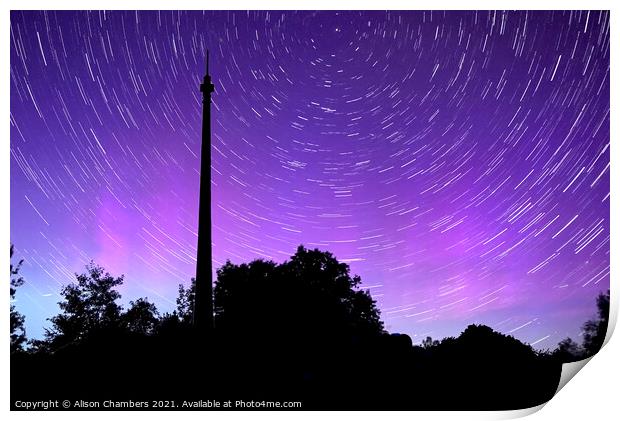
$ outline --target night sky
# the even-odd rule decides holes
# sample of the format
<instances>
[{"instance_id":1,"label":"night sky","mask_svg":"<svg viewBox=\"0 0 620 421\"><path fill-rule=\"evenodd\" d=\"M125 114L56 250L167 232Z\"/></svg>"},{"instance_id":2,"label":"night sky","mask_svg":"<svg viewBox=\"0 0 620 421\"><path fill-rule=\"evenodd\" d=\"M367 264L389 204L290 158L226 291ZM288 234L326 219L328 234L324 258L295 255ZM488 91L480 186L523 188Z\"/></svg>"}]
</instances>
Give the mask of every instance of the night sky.
<instances>
[{"instance_id":1,"label":"night sky","mask_svg":"<svg viewBox=\"0 0 620 421\"><path fill-rule=\"evenodd\" d=\"M469 323L483 323L541 348L552 348L567 335L579 341L580 325L595 314L595 296L609 288L609 52L609 13L587 12L170 12L153 12L12 12L10 45L11 91L11 237L27 283L18 290L16 306L25 316L28 336L41 337L46 318L58 312L60 286L71 282L91 259L115 275L124 274L123 303L147 295L162 312L173 310L178 283L188 284L195 271L201 116L200 82L204 74L204 51L211 49L210 71L215 87L212 110L213 266L262 258L285 261L300 244L330 251L359 275L378 303L388 331L408 333L416 344L428 335L437 338L458 335Z\"/></svg>"}]
</instances>

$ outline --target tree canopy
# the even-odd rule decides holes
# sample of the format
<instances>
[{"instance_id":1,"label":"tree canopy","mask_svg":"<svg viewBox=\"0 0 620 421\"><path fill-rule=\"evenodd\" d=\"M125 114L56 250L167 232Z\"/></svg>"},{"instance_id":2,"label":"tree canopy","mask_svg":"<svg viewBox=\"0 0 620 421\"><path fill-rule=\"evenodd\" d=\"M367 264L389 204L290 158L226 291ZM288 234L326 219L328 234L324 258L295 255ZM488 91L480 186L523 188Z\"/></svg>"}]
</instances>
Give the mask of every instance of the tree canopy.
<instances>
[{"instance_id":1,"label":"tree canopy","mask_svg":"<svg viewBox=\"0 0 620 421\"><path fill-rule=\"evenodd\" d=\"M605 293L600 293L596 300L597 308L597 317L584 323L583 328L583 343L582 345L587 355L594 355L603 345L609 322L610 300L610 292L609 290Z\"/></svg>"},{"instance_id":2,"label":"tree canopy","mask_svg":"<svg viewBox=\"0 0 620 421\"><path fill-rule=\"evenodd\" d=\"M217 271L217 280L214 290L215 327L232 330L261 332L262 334L301 335L308 337L329 336L345 332L355 335L370 335L383 333L383 327L377 305L368 292L357 289L361 282L360 276L351 276L349 266L338 261L331 253L318 250L309 250L300 246L290 260L278 265L272 261L256 260L246 264L236 265L228 262Z\"/></svg>"},{"instance_id":3,"label":"tree canopy","mask_svg":"<svg viewBox=\"0 0 620 421\"><path fill-rule=\"evenodd\" d=\"M121 326L130 332L143 335L148 335L154 332L159 320L158 317L158 311L155 305L147 300L146 298L140 298L135 301L131 301L129 309L121 315Z\"/></svg>"},{"instance_id":4,"label":"tree canopy","mask_svg":"<svg viewBox=\"0 0 620 421\"><path fill-rule=\"evenodd\" d=\"M577 361L583 358L583 351L582 347L571 338L567 337L558 343L557 349L553 352L553 356L563 362L570 362Z\"/></svg>"},{"instance_id":5,"label":"tree canopy","mask_svg":"<svg viewBox=\"0 0 620 421\"><path fill-rule=\"evenodd\" d=\"M62 313L49 319L52 323L52 329L46 331L46 338L57 347L71 343L84 338L88 334L107 327L117 326L120 317L121 307L116 301L122 297L115 288L123 283L123 276L115 278L100 267L91 262L86 267L86 273L76 274L76 282L64 286L61 291L64 300L58 303Z\"/></svg>"},{"instance_id":6,"label":"tree canopy","mask_svg":"<svg viewBox=\"0 0 620 421\"><path fill-rule=\"evenodd\" d=\"M129 303L129 307L124 313L122 307L117 301L122 297L116 288L124 282L124 276L114 277L99 266L91 262L86 267L86 273L76 274L76 282L64 286L61 291L62 301L58 303L62 312L51 318L52 328L46 331L46 338L47 344L34 344L39 346L46 345L53 349L57 349L69 344L76 343L92 334L106 330L123 330L130 333L142 335L148 335L153 333L159 321L157 307L145 298L140 298Z\"/></svg>"}]
</instances>

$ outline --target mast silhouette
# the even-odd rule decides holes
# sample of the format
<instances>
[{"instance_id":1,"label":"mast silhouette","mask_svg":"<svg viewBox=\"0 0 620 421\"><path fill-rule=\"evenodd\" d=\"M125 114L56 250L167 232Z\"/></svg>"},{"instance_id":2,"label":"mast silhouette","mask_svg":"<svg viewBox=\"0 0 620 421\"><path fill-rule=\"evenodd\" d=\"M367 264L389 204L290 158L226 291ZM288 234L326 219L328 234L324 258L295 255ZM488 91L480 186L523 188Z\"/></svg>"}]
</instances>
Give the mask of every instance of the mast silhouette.
<instances>
[{"instance_id":1,"label":"mast silhouette","mask_svg":"<svg viewBox=\"0 0 620 421\"><path fill-rule=\"evenodd\" d=\"M209 73L209 53L207 49L206 58L206 72L200 88L202 93L203 113L201 155L199 212L197 257L194 312L193 317L194 326L202 330L208 330L213 327L212 264L211 199L211 121L210 117L211 105L211 94L215 91Z\"/></svg>"}]
</instances>

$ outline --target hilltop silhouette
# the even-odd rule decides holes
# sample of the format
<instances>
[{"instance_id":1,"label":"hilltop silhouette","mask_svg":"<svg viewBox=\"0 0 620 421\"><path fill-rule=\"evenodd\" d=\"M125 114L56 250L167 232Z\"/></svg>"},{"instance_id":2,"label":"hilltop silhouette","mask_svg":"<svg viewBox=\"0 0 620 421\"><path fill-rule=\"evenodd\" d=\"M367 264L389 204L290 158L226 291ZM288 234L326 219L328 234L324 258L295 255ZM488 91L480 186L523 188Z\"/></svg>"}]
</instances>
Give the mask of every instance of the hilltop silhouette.
<instances>
[{"instance_id":1,"label":"hilltop silhouette","mask_svg":"<svg viewBox=\"0 0 620 421\"><path fill-rule=\"evenodd\" d=\"M237 265L228 262L218 270L214 291L214 328L207 334L192 323L195 294L195 281L187 288L180 284L176 310L160 315L154 304L143 298L131 301L127 310L118 303L123 277L114 277L92 262L83 274L76 274L76 282L62 288L61 313L52 317L44 339L31 341L26 349L24 332L11 326L11 400L65 399L170 401L243 400L302 401L302 409L518 409L540 404L551 398L559 381L561 363L590 355L599 349L607 326L609 294L598 297L599 318L586 323L583 346L565 339L554 352L542 352L483 325L469 325L460 336L436 340L427 337L420 346L414 346L408 335L386 333L376 304L369 293L359 289L361 278L350 275L349 267L327 252L299 247L292 259L280 264L263 260ZM11 266L11 297L23 282L13 278L20 268ZM23 317L11 307L11 318L23 324Z\"/></svg>"}]
</instances>

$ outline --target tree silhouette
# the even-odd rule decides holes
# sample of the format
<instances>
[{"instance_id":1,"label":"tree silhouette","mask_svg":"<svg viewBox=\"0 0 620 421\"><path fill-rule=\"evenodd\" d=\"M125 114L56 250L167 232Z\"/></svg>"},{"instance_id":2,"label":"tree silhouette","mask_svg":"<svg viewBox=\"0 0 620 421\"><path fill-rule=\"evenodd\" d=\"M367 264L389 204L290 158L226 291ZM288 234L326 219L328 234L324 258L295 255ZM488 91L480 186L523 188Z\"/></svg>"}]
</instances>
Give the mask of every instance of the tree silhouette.
<instances>
[{"instance_id":1,"label":"tree silhouette","mask_svg":"<svg viewBox=\"0 0 620 421\"><path fill-rule=\"evenodd\" d=\"M534 406L548 400L556 390L561 368L558 359L534 351L530 346L482 325L471 325L459 336L436 341L428 336L420 346L413 346L409 335L385 333L375 302L368 292L360 290L361 278L350 275L348 265L339 262L331 253L300 247L290 260L280 264L263 260L237 265L228 262L219 269L214 292L215 327L207 335L192 327L195 281L188 288L180 284L176 310L159 318L157 308L144 297L131 302L126 312L116 302L121 298L116 288L123 283L123 276L116 278L91 262L75 282L62 289L61 313L51 319L53 327L47 333L45 341L34 341L28 352L11 354L11 399L87 399L104 396L111 399L200 399L207 394L224 400L234 396L255 399L303 401L306 408L324 409L514 409ZM132 372L131 376L120 383L112 372ZM562 349L572 353L576 344L566 339ZM373 390L373 399L366 399L368 390ZM196 378L202 379L198 388Z\"/></svg>"},{"instance_id":2,"label":"tree silhouette","mask_svg":"<svg viewBox=\"0 0 620 421\"><path fill-rule=\"evenodd\" d=\"M439 345L440 342L436 340L433 340L432 337L428 336L422 341L422 347L425 349L429 349L435 346Z\"/></svg>"},{"instance_id":3,"label":"tree silhouette","mask_svg":"<svg viewBox=\"0 0 620 421\"><path fill-rule=\"evenodd\" d=\"M24 326L25 317L17 311L13 302L15 299L16 289L25 283L23 277L19 276L19 271L23 262L22 258L15 267L12 262L10 265L10 297L11 301L10 308L10 352L12 353L24 350L23 346L26 341L26 334ZM14 252L14 245L11 243L10 250L10 259L12 259Z\"/></svg>"},{"instance_id":4,"label":"tree silhouette","mask_svg":"<svg viewBox=\"0 0 620 421\"><path fill-rule=\"evenodd\" d=\"M586 322L583 326L583 347L587 356L591 356L595 354L599 351L603 344L607 331L609 319L610 299L610 291L608 290L605 294L601 293L597 298L597 318Z\"/></svg>"},{"instance_id":5,"label":"tree silhouette","mask_svg":"<svg viewBox=\"0 0 620 421\"><path fill-rule=\"evenodd\" d=\"M145 298L140 298L135 301L131 301L129 309L121 315L121 326L129 331L129 332L142 335L148 335L153 333L158 323L158 311L155 305L151 303Z\"/></svg>"},{"instance_id":6,"label":"tree silhouette","mask_svg":"<svg viewBox=\"0 0 620 421\"><path fill-rule=\"evenodd\" d=\"M186 323L191 323L193 319L193 312L195 300L195 278L192 278L190 285L187 289L182 285L184 284L179 284L178 291L178 296L176 300L177 307L176 312L178 317L181 322Z\"/></svg>"},{"instance_id":7,"label":"tree silhouette","mask_svg":"<svg viewBox=\"0 0 620 421\"><path fill-rule=\"evenodd\" d=\"M173 335L177 335L184 331L190 330L193 325L193 312L195 297L195 278L191 278L190 286L186 288L183 284L178 284L178 295L176 299L176 309L171 313L167 312L162 315L158 320L157 326L155 327L156 333L166 336Z\"/></svg>"},{"instance_id":8,"label":"tree silhouette","mask_svg":"<svg viewBox=\"0 0 620 421\"><path fill-rule=\"evenodd\" d=\"M359 276L350 276L348 264L338 262L331 253L307 249L301 245L289 261L279 264L270 261L256 260L248 264L235 265L228 262L218 270L214 294L215 325L220 329L259 332L266 335L280 334L290 338L304 337L309 340L345 334L349 336L360 336L377 335L383 332L383 326L375 302L367 291L356 290L362 281Z\"/></svg>"},{"instance_id":9,"label":"tree silhouette","mask_svg":"<svg viewBox=\"0 0 620 421\"><path fill-rule=\"evenodd\" d=\"M569 336L558 343L557 349L553 352L553 356L562 362L570 362L577 361L583 358L584 351L580 345L573 340Z\"/></svg>"},{"instance_id":10,"label":"tree silhouette","mask_svg":"<svg viewBox=\"0 0 620 421\"><path fill-rule=\"evenodd\" d=\"M600 293L597 297L596 301L597 307L597 317L584 323L582 327L583 335L583 340L581 346L569 337L558 343L558 347L550 354L553 358L562 363L575 361L592 356L598 352L602 346L607 332L609 318L610 294L609 290L605 293Z\"/></svg>"},{"instance_id":11,"label":"tree silhouette","mask_svg":"<svg viewBox=\"0 0 620 421\"><path fill-rule=\"evenodd\" d=\"M533 348L529 345L523 343L512 336L503 334L495 331L490 326L472 324L467 327L457 339L459 345L475 354L477 359L484 359L492 355L496 358L499 356L506 359L514 358L515 359L529 358L535 355Z\"/></svg>"},{"instance_id":12,"label":"tree silhouette","mask_svg":"<svg viewBox=\"0 0 620 421\"><path fill-rule=\"evenodd\" d=\"M94 331L118 326L122 307L115 302L122 297L115 288L123 283L123 276L115 278L108 273L101 267L91 262L86 266L86 273L76 274L77 282L64 286L61 291L64 300L58 303L62 313L49 319L54 327L46 330L46 340L56 348L78 341Z\"/></svg>"}]
</instances>

